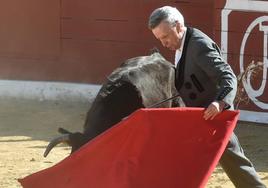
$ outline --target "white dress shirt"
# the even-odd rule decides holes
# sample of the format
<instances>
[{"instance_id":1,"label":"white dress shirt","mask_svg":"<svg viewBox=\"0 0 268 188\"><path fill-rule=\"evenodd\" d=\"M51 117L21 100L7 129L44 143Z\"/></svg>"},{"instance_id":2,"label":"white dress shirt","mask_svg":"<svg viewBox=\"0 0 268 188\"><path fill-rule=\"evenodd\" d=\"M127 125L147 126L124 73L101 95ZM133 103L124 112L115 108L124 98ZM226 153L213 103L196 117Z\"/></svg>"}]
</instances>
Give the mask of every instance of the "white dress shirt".
<instances>
[{"instance_id":1,"label":"white dress shirt","mask_svg":"<svg viewBox=\"0 0 268 188\"><path fill-rule=\"evenodd\" d=\"M184 32L180 48L176 50L175 55L175 64L174 62L175 66L176 68L177 66L177 65L182 55L183 48L185 39L186 38L186 34L187 28L186 28L185 32Z\"/></svg>"}]
</instances>

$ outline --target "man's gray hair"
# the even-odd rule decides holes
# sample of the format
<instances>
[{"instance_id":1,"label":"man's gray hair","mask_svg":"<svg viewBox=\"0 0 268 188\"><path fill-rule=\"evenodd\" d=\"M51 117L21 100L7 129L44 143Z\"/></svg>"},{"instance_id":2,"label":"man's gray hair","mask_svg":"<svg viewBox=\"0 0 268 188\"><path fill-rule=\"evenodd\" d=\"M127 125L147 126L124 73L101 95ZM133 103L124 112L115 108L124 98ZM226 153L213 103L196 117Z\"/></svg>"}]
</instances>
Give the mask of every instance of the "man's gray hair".
<instances>
[{"instance_id":1,"label":"man's gray hair","mask_svg":"<svg viewBox=\"0 0 268 188\"><path fill-rule=\"evenodd\" d=\"M161 7L154 10L150 16L149 19L148 25L149 29L153 29L159 25L162 21L164 21L168 23L173 26L174 25L178 22L184 26L184 19L182 15L178 10L177 8L169 6L163 6L165 7Z\"/></svg>"}]
</instances>

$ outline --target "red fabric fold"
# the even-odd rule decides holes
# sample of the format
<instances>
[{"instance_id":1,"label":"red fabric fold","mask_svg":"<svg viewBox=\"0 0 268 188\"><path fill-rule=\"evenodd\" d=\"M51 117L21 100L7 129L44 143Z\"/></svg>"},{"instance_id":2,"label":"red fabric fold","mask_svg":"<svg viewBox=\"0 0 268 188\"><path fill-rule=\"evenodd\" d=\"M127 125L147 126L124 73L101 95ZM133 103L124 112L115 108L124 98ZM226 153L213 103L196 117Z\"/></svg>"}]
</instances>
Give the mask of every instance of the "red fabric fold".
<instances>
[{"instance_id":1,"label":"red fabric fold","mask_svg":"<svg viewBox=\"0 0 268 188\"><path fill-rule=\"evenodd\" d=\"M203 120L203 113L204 109L198 108L170 108L168 109L141 109L130 115L130 116L85 145L81 149L54 166L31 175L19 180L23 187L28 188L99 188L176 188L180 187L189 188L193 188L204 187L207 181L219 160L228 142L230 136L236 124L239 112L237 111L225 111L219 115L213 120Z\"/></svg>"}]
</instances>

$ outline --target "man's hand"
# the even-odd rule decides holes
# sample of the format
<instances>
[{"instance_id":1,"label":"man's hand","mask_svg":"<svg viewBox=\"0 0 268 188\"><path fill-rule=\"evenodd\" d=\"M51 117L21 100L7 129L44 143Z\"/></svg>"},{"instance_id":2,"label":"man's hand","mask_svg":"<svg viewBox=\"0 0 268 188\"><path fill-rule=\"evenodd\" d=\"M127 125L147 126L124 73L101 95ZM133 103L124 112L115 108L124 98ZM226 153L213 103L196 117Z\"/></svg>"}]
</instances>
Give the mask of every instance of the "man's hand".
<instances>
[{"instance_id":1,"label":"man's hand","mask_svg":"<svg viewBox=\"0 0 268 188\"><path fill-rule=\"evenodd\" d=\"M225 103L223 101L219 102L221 101L215 101L211 103L207 108L204 113L204 116L203 116L205 120L211 119L210 120L214 119L214 118L217 114L221 113L224 107Z\"/></svg>"}]
</instances>

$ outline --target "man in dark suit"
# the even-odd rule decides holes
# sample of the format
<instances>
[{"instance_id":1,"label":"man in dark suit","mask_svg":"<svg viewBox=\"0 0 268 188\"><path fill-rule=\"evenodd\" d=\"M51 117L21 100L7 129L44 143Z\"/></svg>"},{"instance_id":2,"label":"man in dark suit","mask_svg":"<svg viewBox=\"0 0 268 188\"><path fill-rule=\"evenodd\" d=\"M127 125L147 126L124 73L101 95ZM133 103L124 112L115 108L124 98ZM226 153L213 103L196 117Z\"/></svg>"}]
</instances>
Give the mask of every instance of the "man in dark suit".
<instances>
[{"instance_id":1,"label":"man in dark suit","mask_svg":"<svg viewBox=\"0 0 268 188\"><path fill-rule=\"evenodd\" d=\"M237 82L236 77L230 66L222 57L220 49L213 40L196 28L192 28L184 26L184 19L181 13L175 7L166 6L154 10L149 19L149 27L152 31L155 37L160 40L163 46L175 51L175 58L176 74L175 85L186 106L191 107L205 107L204 118L209 121L225 109L233 109L233 102L236 94L237 86ZM236 187L241 188L264 188L265 186L261 181L249 159L245 157L243 150L238 141L237 137L233 134L223 155L220 160L220 164Z\"/></svg>"}]
</instances>

